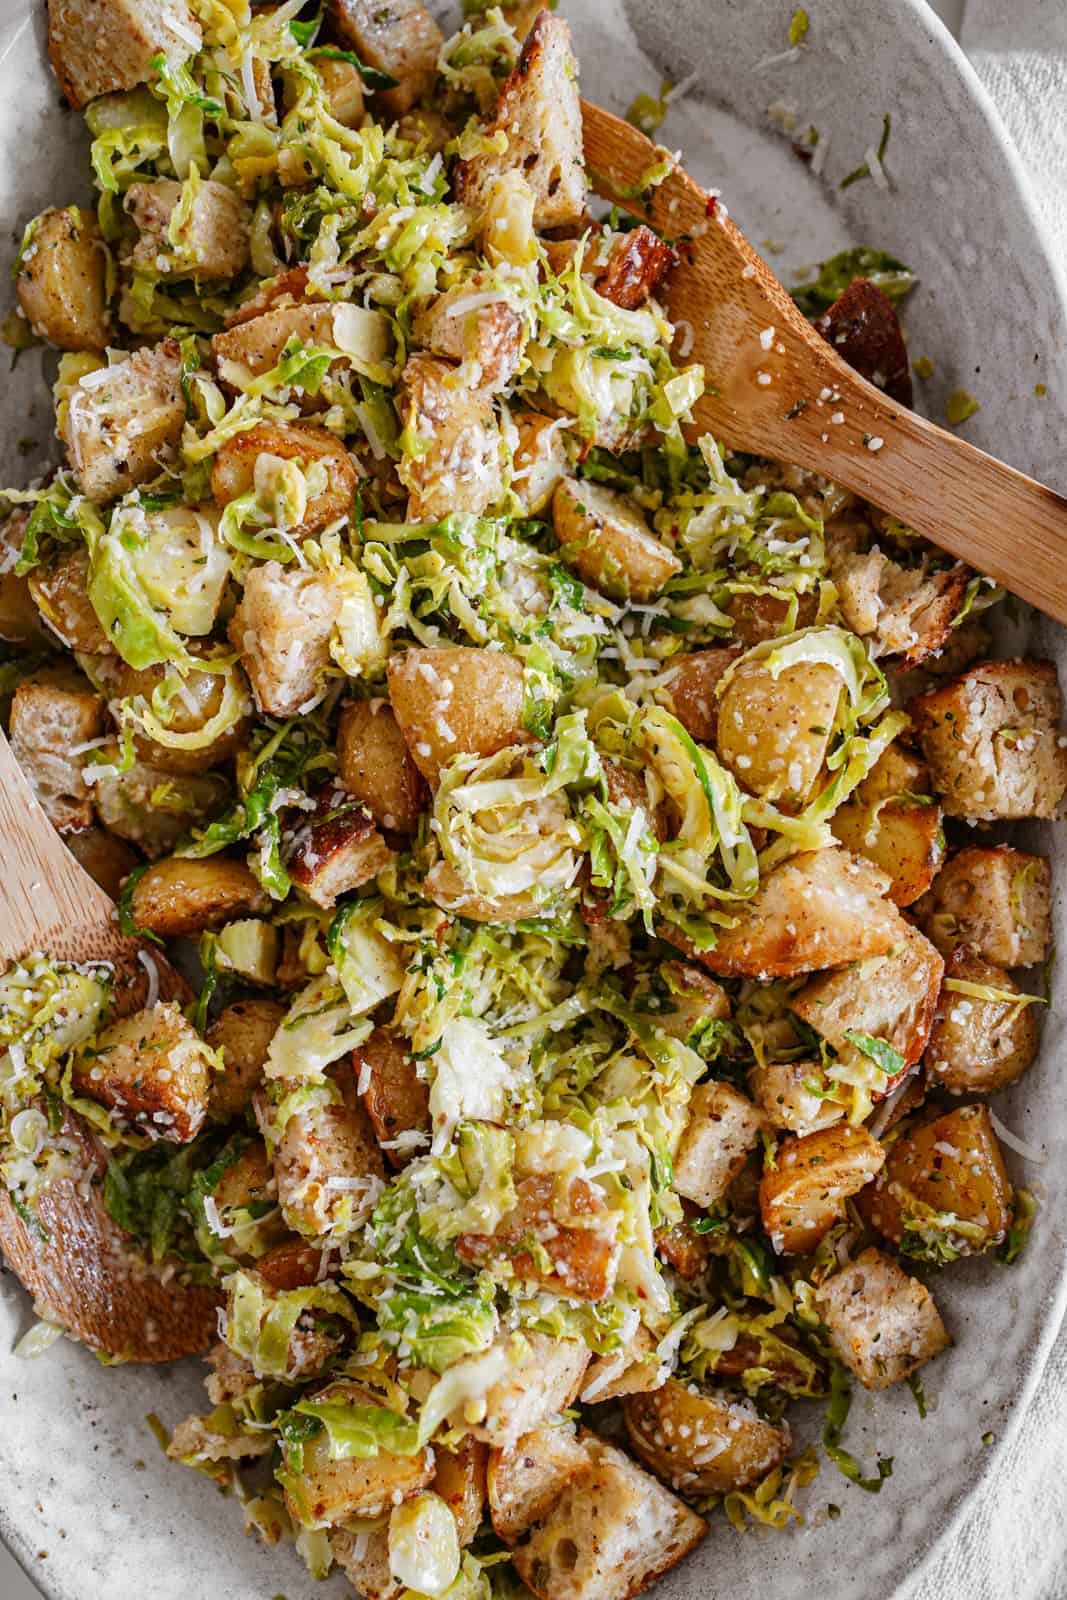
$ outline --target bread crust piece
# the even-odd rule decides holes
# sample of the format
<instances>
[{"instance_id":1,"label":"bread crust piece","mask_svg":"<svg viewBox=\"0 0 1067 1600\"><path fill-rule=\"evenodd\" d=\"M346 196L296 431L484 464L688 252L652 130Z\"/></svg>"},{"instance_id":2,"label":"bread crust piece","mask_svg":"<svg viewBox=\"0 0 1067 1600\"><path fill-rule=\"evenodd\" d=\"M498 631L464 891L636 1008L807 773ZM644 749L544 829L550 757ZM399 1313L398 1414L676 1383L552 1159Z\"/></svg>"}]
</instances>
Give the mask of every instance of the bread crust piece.
<instances>
[{"instance_id":1,"label":"bread crust piece","mask_svg":"<svg viewBox=\"0 0 1067 1600\"><path fill-rule=\"evenodd\" d=\"M327 12L330 29L342 44L359 55L362 61L398 80L396 86L377 93L375 105L382 105L394 117L400 117L432 90L443 35L426 6L418 0L391 0L387 7L374 0L329 0Z\"/></svg>"},{"instance_id":2,"label":"bread crust piece","mask_svg":"<svg viewBox=\"0 0 1067 1600\"><path fill-rule=\"evenodd\" d=\"M210 1052L174 1002L160 1003L110 1024L97 1035L92 1049L75 1053L72 1080L79 1093L109 1108L117 1121L153 1138L188 1144L200 1130L207 1115L212 1066Z\"/></svg>"},{"instance_id":3,"label":"bread crust piece","mask_svg":"<svg viewBox=\"0 0 1067 1600\"><path fill-rule=\"evenodd\" d=\"M858 277L814 324L816 330L854 370L894 399L909 407L913 404L912 383L907 351L896 310L888 296L868 279Z\"/></svg>"},{"instance_id":4,"label":"bread crust piece","mask_svg":"<svg viewBox=\"0 0 1067 1600\"><path fill-rule=\"evenodd\" d=\"M865 1250L842 1270L824 1281L817 1291L817 1301L838 1355L868 1389L880 1389L904 1378L952 1342L931 1295L921 1282L905 1273L892 1258L874 1247Z\"/></svg>"},{"instance_id":5,"label":"bread crust piece","mask_svg":"<svg viewBox=\"0 0 1067 1600\"><path fill-rule=\"evenodd\" d=\"M185 402L181 387L181 355L178 340L166 339L155 346L141 348L109 370L106 380L87 386L81 381L70 390L59 431L66 445L82 492L92 501L105 502L156 476L174 455L185 421Z\"/></svg>"},{"instance_id":6,"label":"bread crust piece","mask_svg":"<svg viewBox=\"0 0 1067 1600\"><path fill-rule=\"evenodd\" d=\"M696 1086L690 1099L688 1117L673 1163L673 1186L678 1193L706 1208L715 1204L725 1194L730 1183L742 1167L749 1151L758 1144L761 1130L765 1125L763 1114L749 1099L727 1083L713 1082Z\"/></svg>"},{"instance_id":7,"label":"bread crust piece","mask_svg":"<svg viewBox=\"0 0 1067 1600\"><path fill-rule=\"evenodd\" d=\"M211 491L217 503L222 506L253 489L258 459L262 456L298 461L302 466L321 465L328 474L327 484L320 492L308 498L304 518L286 530L291 537L302 541L349 515L353 502L358 475L345 446L328 430L309 423L302 424L262 422L225 442L215 456L211 474Z\"/></svg>"},{"instance_id":8,"label":"bread crust piece","mask_svg":"<svg viewBox=\"0 0 1067 1600\"><path fill-rule=\"evenodd\" d=\"M201 31L184 0L48 0L49 56L64 96L76 111L101 94L134 88L152 75L152 59L161 52L171 65L181 62L201 48Z\"/></svg>"},{"instance_id":9,"label":"bread crust piece","mask_svg":"<svg viewBox=\"0 0 1067 1600\"><path fill-rule=\"evenodd\" d=\"M288 863L290 876L318 906L329 909L334 905L338 896L371 880L393 860L393 854L381 836L368 809L355 800L336 777L321 789L316 798L316 808L309 821L302 821L296 832L289 836L293 846Z\"/></svg>"},{"instance_id":10,"label":"bread crust piece","mask_svg":"<svg viewBox=\"0 0 1067 1600\"><path fill-rule=\"evenodd\" d=\"M125 209L132 217L140 235L132 253L133 264L162 275L193 277L196 281L231 278L240 273L248 262L251 213L232 188L215 180L201 179L188 216L183 220L175 242L171 238L172 217L182 198L182 185L171 179L131 184L124 198Z\"/></svg>"}]
</instances>

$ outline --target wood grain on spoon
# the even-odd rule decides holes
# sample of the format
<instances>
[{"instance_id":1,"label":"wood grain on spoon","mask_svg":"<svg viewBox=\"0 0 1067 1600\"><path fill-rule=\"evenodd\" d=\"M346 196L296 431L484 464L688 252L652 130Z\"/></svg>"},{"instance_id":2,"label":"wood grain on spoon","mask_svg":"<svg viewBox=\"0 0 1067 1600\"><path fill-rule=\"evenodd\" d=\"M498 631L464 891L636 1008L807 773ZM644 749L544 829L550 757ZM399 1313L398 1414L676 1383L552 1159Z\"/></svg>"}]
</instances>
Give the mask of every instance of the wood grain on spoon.
<instances>
[{"instance_id":1,"label":"wood grain on spoon","mask_svg":"<svg viewBox=\"0 0 1067 1600\"><path fill-rule=\"evenodd\" d=\"M1067 499L915 414L857 375L811 327L785 289L718 204L677 165L655 188L641 190L663 155L638 129L589 102L583 102L585 157L596 192L647 221L677 245L681 260L665 282L662 298L680 333L675 359L702 363L711 390L695 406L691 438L709 431L733 446L818 472L856 492L1061 622L1067 622Z\"/></svg>"}]
</instances>

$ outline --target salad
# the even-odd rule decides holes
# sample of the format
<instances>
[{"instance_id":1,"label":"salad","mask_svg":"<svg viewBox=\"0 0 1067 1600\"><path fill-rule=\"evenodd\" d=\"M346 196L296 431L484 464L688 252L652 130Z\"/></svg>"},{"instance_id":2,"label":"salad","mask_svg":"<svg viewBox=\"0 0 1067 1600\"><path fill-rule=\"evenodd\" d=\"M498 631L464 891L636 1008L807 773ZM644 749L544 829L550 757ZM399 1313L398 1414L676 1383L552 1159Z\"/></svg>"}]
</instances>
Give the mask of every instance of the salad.
<instances>
[{"instance_id":1,"label":"salad","mask_svg":"<svg viewBox=\"0 0 1067 1600\"><path fill-rule=\"evenodd\" d=\"M339 1568L367 1598L627 1600L717 1531L799 1521L819 1467L876 1493L893 1462L861 1462L842 1444L852 1388L908 1383L925 1410L919 1370L951 1342L929 1282L962 1256L1022 1249L1036 1203L1008 1177L990 1096L1035 1060L1049 939L1049 863L1009 842L1001 823L1054 816L1067 784L1059 685L1049 662L989 659L990 583L833 482L693 436L691 410L711 382L667 313L676 242L596 199L583 156L578 70L565 20L526 4L471 12L447 40L418 0L297 0L251 9L246 0L74 0L50 8L51 57L66 99L86 115L97 204L46 209L24 231L8 343L54 345L60 465L46 481L7 490L0 534L0 686L11 745L48 816L141 946L147 994L98 963L32 952L0 977L0 1238L27 1283L65 1206L107 1233L110 1275L39 1288L31 1354L74 1327L105 1361L207 1354L205 1413L157 1426L168 1454L227 1487L262 1540L291 1540L316 1578ZM796 298L848 361L906 402L912 380L897 309L915 281L903 264L866 248L827 261ZM142 1312L128 1340L84 1315L93 1286ZM823 1410L821 1449L792 1437L803 1399Z\"/></svg>"}]
</instances>

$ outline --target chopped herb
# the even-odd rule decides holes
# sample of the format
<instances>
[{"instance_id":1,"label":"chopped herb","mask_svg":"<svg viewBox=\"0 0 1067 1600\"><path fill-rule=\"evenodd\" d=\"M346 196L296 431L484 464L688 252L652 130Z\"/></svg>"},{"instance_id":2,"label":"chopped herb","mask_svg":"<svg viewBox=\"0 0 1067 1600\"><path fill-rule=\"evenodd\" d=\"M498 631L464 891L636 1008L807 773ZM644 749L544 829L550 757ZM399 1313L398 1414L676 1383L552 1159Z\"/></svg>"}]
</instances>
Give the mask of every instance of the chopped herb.
<instances>
[{"instance_id":1,"label":"chopped herb","mask_svg":"<svg viewBox=\"0 0 1067 1600\"><path fill-rule=\"evenodd\" d=\"M918 1374L913 1372L907 1377L906 1381L915 1401L919 1413L920 1419L925 1420L928 1414L928 1405L923 1386Z\"/></svg>"},{"instance_id":2,"label":"chopped herb","mask_svg":"<svg viewBox=\"0 0 1067 1600\"><path fill-rule=\"evenodd\" d=\"M854 1030L845 1030L845 1036L861 1053L869 1058L891 1078L905 1068L905 1058L885 1039Z\"/></svg>"},{"instance_id":3,"label":"chopped herb","mask_svg":"<svg viewBox=\"0 0 1067 1600\"><path fill-rule=\"evenodd\" d=\"M946 403L946 417L949 424L953 426L960 424L966 420L980 409L980 404L976 398L965 389L956 389L948 397Z\"/></svg>"},{"instance_id":4,"label":"chopped herb","mask_svg":"<svg viewBox=\"0 0 1067 1600\"><path fill-rule=\"evenodd\" d=\"M804 7L797 7L793 14L790 24L788 35L788 42L790 47L797 47L804 43L807 38L810 27L810 22L808 14Z\"/></svg>"}]
</instances>

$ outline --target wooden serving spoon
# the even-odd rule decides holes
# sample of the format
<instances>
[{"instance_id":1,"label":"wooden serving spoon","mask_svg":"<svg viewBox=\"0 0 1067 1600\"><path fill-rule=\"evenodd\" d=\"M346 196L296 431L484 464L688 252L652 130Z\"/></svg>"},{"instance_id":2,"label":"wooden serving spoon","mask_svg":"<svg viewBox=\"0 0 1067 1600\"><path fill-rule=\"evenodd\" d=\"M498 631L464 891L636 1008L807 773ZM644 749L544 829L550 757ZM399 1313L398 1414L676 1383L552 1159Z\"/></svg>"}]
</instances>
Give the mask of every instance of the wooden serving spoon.
<instances>
[{"instance_id":1,"label":"wooden serving spoon","mask_svg":"<svg viewBox=\"0 0 1067 1600\"><path fill-rule=\"evenodd\" d=\"M1060 622L1067 622L1067 499L898 404L851 369L799 312L787 291L718 204L677 164L656 187L648 187L648 175L666 154L631 124L583 100L585 158L596 193L646 221L676 246L682 259L666 280L661 298L686 342L676 341L676 359L702 363L711 390L694 406L691 438L709 432L730 445L818 472L869 500Z\"/></svg>"},{"instance_id":2,"label":"wooden serving spoon","mask_svg":"<svg viewBox=\"0 0 1067 1600\"><path fill-rule=\"evenodd\" d=\"M7 1193L0 1187L0 1250L34 1299L36 1312L115 1361L168 1361L205 1350L215 1337L218 1291L212 1286L185 1285L174 1277L174 1263L155 1267L139 1258L129 1237L104 1210L100 1182L107 1155L84 1120L68 1109L58 1136L81 1176L55 1179L37 1199L36 1225L20 1216ZM112 1017L122 1017L143 1007L149 990L149 973L139 954L145 948L119 931L113 901L81 868L50 824L0 732L0 837L4 842L0 911L0 969L34 952L73 962L106 961L114 966ZM184 979L158 951L152 951L160 998L185 1003L193 997Z\"/></svg>"}]
</instances>

